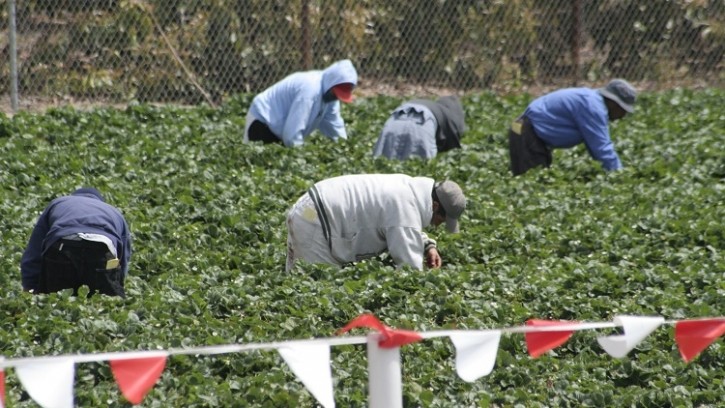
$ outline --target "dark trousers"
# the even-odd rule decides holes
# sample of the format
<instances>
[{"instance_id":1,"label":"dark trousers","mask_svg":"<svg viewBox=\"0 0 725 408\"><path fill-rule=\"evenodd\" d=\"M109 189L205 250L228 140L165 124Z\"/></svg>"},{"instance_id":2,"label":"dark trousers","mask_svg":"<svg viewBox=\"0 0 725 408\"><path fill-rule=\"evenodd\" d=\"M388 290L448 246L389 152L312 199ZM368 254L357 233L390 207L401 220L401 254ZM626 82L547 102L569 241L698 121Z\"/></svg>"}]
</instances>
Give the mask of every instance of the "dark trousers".
<instances>
[{"instance_id":1,"label":"dark trousers","mask_svg":"<svg viewBox=\"0 0 725 408\"><path fill-rule=\"evenodd\" d=\"M271 131L267 125L263 123L258 120L254 120L250 126L247 133L249 141L261 141L266 144L275 143L282 143L282 140Z\"/></svg>"},{"instance_id":2,"label":"dark trousers","mask_svg":"<svg viewBox=\"0 0 725 408\"><path fill-rule=\"evenodd\" d=\"M549 167L552 162L552 156L551 149L536 134L533 127L528 119L524 117L519 117L512 125L509 131L509 139L510 169L514 176L523 174L530 169L539 166Z\"/></svg>"},{"instance_id":3,"label":"dark trousers","mask_svg":"<svg viewBox=\"0 0 725 408\"><path fill-rule=\"evenodd\" d=\"M73 289L76 296L80 286L86 285L90 288L89 296L97 292L108 295L125 297L123 273L120 266L112 269L106 269L107 261L113 258L105 244L93 241L61 239L48 248L43 257L39 289L38 293L47 293L56 292L63 289Z\"/></svg>"}]
</instances>

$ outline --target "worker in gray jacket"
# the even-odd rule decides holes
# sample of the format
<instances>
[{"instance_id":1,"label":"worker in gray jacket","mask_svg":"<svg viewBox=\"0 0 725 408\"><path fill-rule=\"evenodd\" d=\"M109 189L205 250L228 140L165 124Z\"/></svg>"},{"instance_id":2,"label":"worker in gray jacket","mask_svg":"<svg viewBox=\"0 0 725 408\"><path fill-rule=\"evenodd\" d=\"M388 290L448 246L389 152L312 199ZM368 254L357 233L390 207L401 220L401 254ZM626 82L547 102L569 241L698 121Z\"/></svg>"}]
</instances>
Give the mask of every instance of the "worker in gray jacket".
<instances>
[{"instance_id":1,"label":"worker in gray jacket","mask_svg":"<svg viewBox=\"0 0 725 408\"><path fill-rule=\"evenodd\" d=\"M457 96L452 95L439 98L437 101L422 99L408 101L396 108L386 122L376 143L373 148L373 157L383 156L391 159L404 160L414 157L430 159L442 152L461 147L460 141L466 128L463 106Z\"/></svg>"},{"instance_id":2,"label":"worker in gray jacket","mask_svg":"<svg viewBox=\"0 0 725 408\"><path fill-rule=\"evenodd\" d=\"M424 233L423 229L431 224L435 226L445 223L448 232L458 232L458 221L466 206L466 199L460 187L453 181L435 182L432 178L410 176L401 174L364 174L335 177L318 182L305 193L290 210L287 217L288 238L287 271L291 270L298 258L311 263L321 263L340 266L373 257L387 250L397 266L410 265L418 269L423 269L424 259L427 267L438 268L442 262L436 243Z\"/></svg>"}]
</instances>

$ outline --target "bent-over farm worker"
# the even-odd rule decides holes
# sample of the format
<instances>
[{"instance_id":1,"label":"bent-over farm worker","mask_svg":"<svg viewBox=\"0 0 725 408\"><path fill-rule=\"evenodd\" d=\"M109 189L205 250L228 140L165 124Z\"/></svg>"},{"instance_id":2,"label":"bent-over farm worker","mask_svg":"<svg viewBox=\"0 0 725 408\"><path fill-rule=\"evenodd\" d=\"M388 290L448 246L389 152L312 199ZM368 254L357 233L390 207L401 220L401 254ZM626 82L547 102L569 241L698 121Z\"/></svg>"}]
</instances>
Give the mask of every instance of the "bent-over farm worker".
<instances>
[{"instance_id":1,"label":"bent-over farm worker","mask_svg":"<svg viewBox=\"0 0 725 408\"><path fill-rule=\"evenodd\" d=\"M265 143L282 143L286 146L293 147L302 145L305 138L317 129L324 135L333 140L347 139L347 134L340 110L340 101L350 103L353 99L353 90L359 79L351 60L342 60L330 65L327 69L293 73L270 87L255 97L247 114L244 141L261 141Z\"/></svg>"},{"instance_id":2,"label":"bent-over farm worker","mask_svg":"<svg viewBox=\"0 0 725 408\"><path fill-rule=\"evenodd\" d=\"M118 209L105 202L103 197L97 189L88 187L78 189L70 195L57 198L50 202L38 219L21 260L21 272L23 289L36 293L48 293L70 288L76 293L80 286L87 285L92 293L99 292L108 295L125 297L124 280L127 273L132 251L131 244L131 236L128 224Z\"/></svg>"},{"instance_id":3,"label":"bent-over farm worker","mask_svg":"<svg viewBox=\"0 0 725 408\"><path fill-rule=\"evenodd\" d=\"M340 266L373 257L387 250L397 266L410 265L418 269L423 269L424 258L428 267L439 268L442 262L436 243L424 233L423 229L431 224L435 226L445 223L449 232L459 232L458 221L466 206L466 199L460 187L453 181L436 182L428 177L413 177L401 174L364 174L340 176L317 182L296 202L287 215L288 240L287 271L291 270L298 258L311 263L321 263Z\"/></svg>"},{"instance_id":4,"label":"bent-over farm worker","mask_svg":"<svg viewBox=\"0 0 725 408\"><path fill-rule=\"evenodd\" d=\"M532 101L521 116L513 122L509 132L509 145L511 172L515 175L520 175L532 168L541 165L549 167L552 161L552 148L569 148L584 142L591 156L602 163L603 168L608 171L621 169L622 165L610 137L608 121L617 121L633 111L637 93L633 86L623 79L613 79L604 88L594 89L584 87L561 89L542 96Z\"/></svg>"},{"instance_id":5,"label":"bent-over farm worker","mask_svg":"<svg viewBox=\"0 0 725 408\"><path fill-rule=\"evenodd\" d=\"M373 157L383 156L392 159L405 160L413 156L429 159L435 157L438 153L461 147L460 140L466 128L464 110L459 98L453 95L440 98L436 101L421 99L407 101L395 109L387 120L373 149Z\"/></svg>"}]
</instances>

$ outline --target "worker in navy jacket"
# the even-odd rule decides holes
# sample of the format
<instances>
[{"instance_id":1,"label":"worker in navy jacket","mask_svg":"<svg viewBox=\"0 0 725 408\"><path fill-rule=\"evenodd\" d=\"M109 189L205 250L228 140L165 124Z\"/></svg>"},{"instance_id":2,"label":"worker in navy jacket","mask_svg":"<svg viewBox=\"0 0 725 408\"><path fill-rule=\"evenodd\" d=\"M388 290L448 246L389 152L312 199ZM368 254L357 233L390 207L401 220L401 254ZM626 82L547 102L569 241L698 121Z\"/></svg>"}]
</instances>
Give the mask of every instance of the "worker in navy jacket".
<instances>
[{"instance_id":1,"label":"worker in navy jacket","mask_svg":"<svg viewBox=\"0 0 725 408\"><path fill-rule=\"evenodd\" d=\"M118 209L106 203L100 192L94 188L82 188L75 191L69 196L65 196L54 199L45 209L37 221L21 261L21 272L23 289L36 293L48 293L70 288L76 293L79 286L88 285L91 294L97 292L109 295L125 297L123 286L132 252L130 231L126 221Z\"/></svg>"}]
</instances>

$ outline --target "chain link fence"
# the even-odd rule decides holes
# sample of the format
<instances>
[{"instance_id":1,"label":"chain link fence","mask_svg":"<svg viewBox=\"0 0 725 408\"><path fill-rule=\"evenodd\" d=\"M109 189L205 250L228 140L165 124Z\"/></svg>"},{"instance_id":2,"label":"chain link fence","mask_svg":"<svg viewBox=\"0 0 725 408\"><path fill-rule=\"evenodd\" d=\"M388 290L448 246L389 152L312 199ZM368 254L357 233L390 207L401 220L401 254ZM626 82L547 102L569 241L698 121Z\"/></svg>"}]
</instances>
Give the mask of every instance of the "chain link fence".
<instances>
[{"instance_id":1,"label":"chain link fence","mask_svg":"<svg viewBox=\"0 0 725 408\"><path fill-rule=\"evenodd\" d=\"M387 93L412 87L420 94L439 87L464 93L484 90L519 91L536 87L599 84L613 77L622 77L650 89L670 87L674 85L721 87L725 81L725 0L411 0L405 1L367 0L0 0L0 45L0 92L7 101L16 83L22 109L38 103L127 103L131 101L194 104L205 102L216 105L232 94L260 91L295 70L323 68L337 59L351 58L361 77L360 92Z\"/></svg>"}]
</instances>

